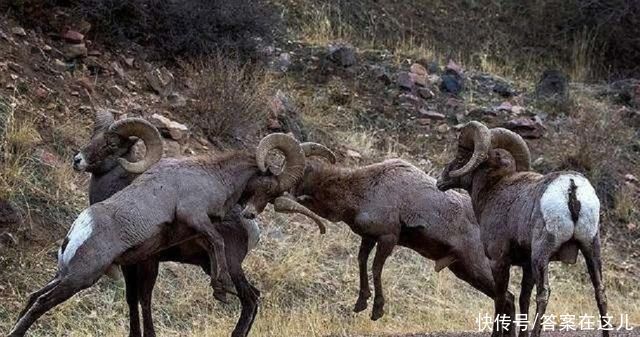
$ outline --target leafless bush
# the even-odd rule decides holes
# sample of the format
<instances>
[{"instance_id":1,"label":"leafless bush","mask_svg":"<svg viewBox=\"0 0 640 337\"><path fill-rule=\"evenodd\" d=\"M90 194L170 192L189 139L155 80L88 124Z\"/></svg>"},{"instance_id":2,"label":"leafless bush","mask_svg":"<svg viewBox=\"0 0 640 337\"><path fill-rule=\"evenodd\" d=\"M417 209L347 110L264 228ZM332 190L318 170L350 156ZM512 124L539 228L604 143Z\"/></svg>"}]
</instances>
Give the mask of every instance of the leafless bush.
<instances>
[{"instance_id":1,"label":"leafless bush","mask_svg":"<svg viewBox=\"0 0 640 337\"><path fill-rule=\"evenodd\" d=\"M248 64L243 64L233 59L218 55L214 57L200 60L184 64L185 73L193 88L192 96L197 100L188 108L189 119L195 122L210 141L220 144L243 145L254 140L258 137L265 126L269 101L268 97L269 85L268 78L264 72Z\"/></svg>"}]
</instances>

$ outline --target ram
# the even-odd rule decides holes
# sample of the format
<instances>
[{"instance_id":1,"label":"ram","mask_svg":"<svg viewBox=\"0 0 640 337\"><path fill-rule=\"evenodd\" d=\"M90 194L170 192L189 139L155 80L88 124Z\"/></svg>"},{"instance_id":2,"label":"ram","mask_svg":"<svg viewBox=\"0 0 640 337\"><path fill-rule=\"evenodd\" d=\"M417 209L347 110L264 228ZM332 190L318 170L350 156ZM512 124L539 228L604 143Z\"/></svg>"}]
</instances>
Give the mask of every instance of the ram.
<instances>
[{"instance_id":1,"label":"ram","mask_svg":"<svg viewBox=\"0 0 640 337\"><path fill-rule=\"evenodd\" d=\"M461 130L458 141L457 155L444 169L438 182L439 189L463 188L469 192L480 229L485 252L492 261L492 271L496 286L496 308L502 308L505 303L511 265L523 266L523 275L520 300L520 314L527 314L533 285L537 285L536 317L542 317L546 309L550 292L548 270L549 261L554 260L575 263L579 249L583 253L595 292L595 297L602 320L607 314L607 306L601 268L599 226L600 203L593 187L585 177L574 171L555 172L544 175L530 171L530 154L526 143L518 134L502 128L489 129L481 123L473 121L466 124ZM537 319L534 324L532 336L539 337L541 330L541 320ZM603 330L603 336L608 336L608 331ZM526 337L526 330L519 334Z\"/></svg>"},{"instance_id":2,"label":"ram","mask_svg":"<svg viewBox=\"0 0 640 337\"><path fill-rule=\"evenodd\" d=\"M89 185L90 205L105 200L131 183L140 174L129 171L118 162L117 158L124 157L131 162L137 158L136 143L145 137L145 131L154 127L142 119L128 118L116 125L134 124L131 138L119 136L118 126L112 127L115 123L113 115L105 109L97 109L95 119L93 132L90 140L74 157L73 166L75 170L92 173ZM141 336L139 305L141 309L145 337L156 336L152 318L151 305L153 290L158 273L158 269L160 261L172 261L199 265L206 273L210 275L210 264L209 257L200 240L192 239L176 245L137 264L122 266L125 283L126 297L129 310L130 337ZM241 264L248 251L255 247L259 238L259 227L257 221L240 218L240 209L237 205L217 226L221 228L220 233L223 237L230 274L242 306L243 313L235 329L239 335L245 335L239 332L248 332L257 312L259 291L246 280ZM214 294L215 298L226 299L226 292ZM158 135L154 132L149 132L154 138ZM150 144L156 142L147 140Z\"/></svg>"},{"instance_id":3,"label":"ram","mask_svg":"<svg viewBox=\"0 0 640 337\"><path fill-rule=\"evenodd\" d=\"M177 159L163 159L147 170L150 157L163 152L155 148L159 145L159 137L138 134L147 146L147 153L141 161L132 163L124 158L118 158L119 163L130 171L144 172L128 186L108 199L92 205L81 213L73 224L58 253L58 270L54 278L45 286L32 295L9 336L23 336L31 325L43 314L79 291L92 285L109 269L116 265L127 265L143 261L175 243L175 238L191 238L196 233L206 238L207 250L211 266L212 284L216 281L213 277L215 268L226 262L226 258L215 258L224 255L223 251L214 253L214 240L224 248L223 238L215 234L211 218L220 219L238 202L250 180L262 181L260 185L271 189L268 194L277 195L291 188L303 174L305 158L299 143L291 137L283 134L271 134L261 140L254 154L246 152L231 152L214 156L208 155ZM285 154L284 168L279 175L259 171L266 166L256 160L272 149L278 149ZM117 131L119 136L127 138L132 135L133 123L125 121L115 122L109 129Z\"/></svg>"},{"instance_id":4,"label":"ram","mask_svg":"<svg viewBox=\"0 0 640 337\"><path fill-rule=\"evenodd\" d=\"M296 202L287 207L283 198L277 199L279 211L302 212L310 211L331 221L343 221L362 239L358 255L360 283L359 295L353 310L357 312L364 310L371 295L368 282L367 263L371 251L377 245L373 266L373 278L375 293L371 318L377 320L384 315L384 300L381 275L384 264L396 245L405 246L436 262L436 271L448 267L457 276L488 296L494 299L494 286L489 263L483 252L478 229L468 196L454 191L442 192L437 189L435 179L406 161L396 159L358 168L345 168L334 165L336 158L330 150L319 144L303 142L302 147L307 157L307 166L301 180L290 192L297 202L305 206L304 211L299 211ZM252 218L260 212L270 197L255 193L243 212L244 217ZM318 158L325 157L331 164Z\"/></svg>"}]
</instances>

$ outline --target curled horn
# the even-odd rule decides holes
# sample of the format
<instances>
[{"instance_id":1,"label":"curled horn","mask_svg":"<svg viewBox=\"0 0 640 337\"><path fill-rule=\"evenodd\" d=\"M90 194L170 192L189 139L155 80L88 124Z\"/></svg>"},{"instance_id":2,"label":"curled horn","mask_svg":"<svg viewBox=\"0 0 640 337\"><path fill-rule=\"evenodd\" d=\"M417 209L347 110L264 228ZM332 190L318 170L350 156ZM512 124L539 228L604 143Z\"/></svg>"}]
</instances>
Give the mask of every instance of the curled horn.
<instances>
[{"instance_id":1,"label":"curled horn","mask_svg":"<svg viewBox=\"0 0 640 337\"><path fill-rule=\"evenodd\" d=\"M306 216L313 220L319 228L321 234L326 234L326 227L322 218L304 206L295 201L290 198L283 196L274 199L274 211L282 213L298 213Z\"/></svg>"},{"instance_id":2,"label":"curled horn","mask_svg":"<svg viewBox=\"0 0 640 337\"><path fill-rule=\"evenodd\" d=\"M305 142L300 145L306 157L319 156L327 159L331 164L335 164L337 160L335 153L325 146L321 144L312 142Z\"/></svg>"},{"instance_id":3,"label":"curled horn","mask_svg":"<svg viewBox=\"0 0 640 337\"><path fill-rule=\"evenodd\" d=\"M284 192L292 188L303 176L305 165L305 157L302 149L298 141L294 138L286 134L280 133L274 133L268 135L261 140L256 151L256 160L258 167L262 172L266 172L266 156L270 150L275 149L282 151L285 157L285 165L282 171L278 176L278 182L280 191Z\"/></svg>"},{"instance_id":4,"label":"curled horn","mask_svg":"<svg viewBox=\"0 0 640 337\"><path fill-rule=\"evenodd\" d=\"M114 118L113 114L109 111L98 107L95 111L94 127L93 132L94 134L105 131L114 123Z\"/></svg>"},{"instance_id":5,"label":"curled horn","mask_svg":"<svg viewBox=\"0 0 640 337\"><path fill-rule=\"evenodd\" d=\"M108 132L113 133L125 138L134 136L140 139L144 142L146 149L146 155L139 161L135 162L131 162L124 158L118 158L118 161L125 170L132 173L142 173L154 164L159 161L163 153L163 147L161 135L157 129L146 120L139 118L127 118L115 122L109 127Z\"/></svg>"},{"instance_id":6,"label":"curled horn","mask_svg":"<svg viewBox=\"0 0 640 337\"><path fill-rule=\"evenodd\" d=\"M490 147L491 137L489 129L481 123L476 121L471 121L465 125L462 129L458 139L458 152L462 149L467 150L473 149L473 154L467 163L461 168L450 172L448 176L455 177L460 177L472 171L480 165L487 158Z\"/></svg>"},{"instance_id":7,"label":"curled horn","mask_svg":"<svg viewBox=\"0 0 640 337\"><path fill-rule=\"evenodd\" d=\"M528 171L531 169L530 164L530 153L527 144L521 136L514 132L504 128L494 128L490 130L491 138L491 148L499 148L507 150L514 157L517 171Z\"/></svg>"}]
</instances>

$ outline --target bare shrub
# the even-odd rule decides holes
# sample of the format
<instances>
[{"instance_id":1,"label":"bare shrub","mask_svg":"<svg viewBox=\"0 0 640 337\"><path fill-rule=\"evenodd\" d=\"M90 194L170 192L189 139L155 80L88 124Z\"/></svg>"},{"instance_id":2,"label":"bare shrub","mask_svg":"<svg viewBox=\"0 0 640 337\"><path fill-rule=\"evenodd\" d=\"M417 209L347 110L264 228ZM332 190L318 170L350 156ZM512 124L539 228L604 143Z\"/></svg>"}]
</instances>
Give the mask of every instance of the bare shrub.
<instances>
[{"instance_id":1,"label":"bare shrub","mask_svg":"<svg viewBox=\"0 0 640 337\"><path fill-rule=\"evenodd\" d=\"M217 144L230 144L234 146L244 146L256 140L264 129L269 105L269 79L265 72L249 64L243 64L234 59L218 55L214 57L183 64L185 75L191 83L193 90L190 96L195 98L195 102L189 106L187 113L190 120L194 121L208 139Z\"/></svg>"}]
</instances>

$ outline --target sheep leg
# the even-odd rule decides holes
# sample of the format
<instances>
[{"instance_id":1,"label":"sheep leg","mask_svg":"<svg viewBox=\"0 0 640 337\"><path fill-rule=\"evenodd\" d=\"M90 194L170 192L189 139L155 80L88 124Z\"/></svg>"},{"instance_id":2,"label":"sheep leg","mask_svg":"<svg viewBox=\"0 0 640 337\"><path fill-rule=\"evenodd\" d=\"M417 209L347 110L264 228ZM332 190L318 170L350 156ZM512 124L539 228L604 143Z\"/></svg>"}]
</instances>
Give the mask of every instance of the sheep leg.
<instances>
[{"instance_id":1,"label":"sheep leg","mask_svg":"<svg viewBox=\"0 0 640 337\"><path fill-rule=\"evenodd\" d=\"M43 294L47 292L60 282L60 280L57 275L55 276L53 280L49 282L49 283L39 290L30 294L26 305L24 309L20 312L19 317L22 317L27 312L29 308L31 308L34 302Z\"/></svg>"},{"instance_id":2,"label":"sheep leg","mask_svg":"<svg viewBox=\"0 0 640 337\"><path fill-rule=\"evenodd\" d=\"M384 315L384 299L381 276L385 261L389 257L398 241L398 236L393 234L386 234L377 238L377 248L373 264L373 275L374 289L375 293L371 320L376 321Z\"/></svg>"},{"instance_id":3,"label":"sheep leg","mask_svg":"<svg viewBox=\"0 0 640 337\"><path fill-rule=\"evenodd\" d=\"M472 253L473 255L466 254L466 257L457 259L458 260L448 267L455 275L494 300L497 299L495 295L496 291L489 260L485 258L483 253L478 254ZM505 312L511 317L515 317L515 306L514 304L515 298L511 292L507 292L506 305ZM502 335L495 325L493 329L492 337L501 337ZM495 317L500 313L497 307L493 317ZM472 242L464 247L473 247ZM469 249L469 252L474 252L474 249Z\"/></svg>"},{"instance_id":4,"label":"sheep leg","mask_svg":"<svg viewBox=\"0 0 640 337\"><path fill-rule=\"evenodd\" d=\"M65 301L81 290L93 284L95 281L88 283L73 282L67 278L63 278L58 282L54 284L48 291L44 292L39 296L19 319L13 329L9 334L8 337L19 337L24 336L29 327L42 315L57 305ZM51 283L44 287L47 288Z\"/></svg>"},{"instance_id":5,"label":"sheep leg","mask_svg":"<svg viewBox=\"0 0 640 337\"><path fill-rule=\"evenodd\" d=\"M521 290L519 298L519 306L520 314L524 314L528 315L529 311L530 304L530 300L534 284L533 275L530 264L526 264L523 268L523 274L521 284ZM528 337L529 335L528 329L526 329L518 332L518 337Z\"/></svg>"},{"instance_id":6,"label":"sheep leg","mask_svg":"<svg viewBox=\"0 0 640 337\"><path fill-rule=\"evenodd\" d=\"M545 313L550 293L548 270L548 266L552 253L556 247L555 243L547 237L542 239L538 246L533 248L531 266L533 275L536 285L536 289L537 293L536 298L536 311L535 322L533 330L532 337L539 337L542 329L542 318Z\"/></svg>"},{"instance_id":7,"label":"sheep leg","mask_svg":"<svg viewBox=\"0 0 640 337\"><path fill-rule=\"evenodd\" d=\"M505 328L502 323L507 317L504 317L510 315L509 310L509 294L508 289L510 274L510 262L506 257L502 257L495 261L492 266L492 272L495 285L495 310L498 315L497 316L495 330L493 335L497 336L501 334L511 336L516 334L510 322L509 327Z\"/></svg>"},{"instance_id":8,"label":"sheep leg","mask_svg":"<svg viewBox=\"0 0 640 337\"><path fill-rule=\"evenodd\" d=\"M363 236L362 238L360 247L358 255L359 271L360 285L359 294L353 310L355 313L360 312L366 309L368 300L371 296L369 285L367 269L367 264L369 256L376 243L372 238Z\"/></svg>"},{"instance_id":9,"label":"sheep leg","mask_svg":"<svg viewBox=\"0 0 640 337\"><path fill-rule=\"evenodd\" d=\"M581 244L580 249L585 259L587 267L595 292L595 297L598 307L602 322L601 323L604 327L605 321L601 318L607 315L607 302L604 284L602 278L602 272L600 250L600 238L598 233L590 245L588 244ZM603 337L609 337L609 330L602 330Z\"/></svg>"},{"instance_id":10,"label":"sheep leg","mask_svg":"<svg viewBox=\"0 0 640 337\"><path fill-rule=\"evenodd\" d=\"M151 305L152 299L152 295L158 274L159 261L152 259L150 259L138 265L138 273L137 277L138 283L138 292L140 295L140 302L142 310L144 337L156 337L153 321Z\"/></svg>"},{"instance_id":11,"label":"sheep leg","mask_svg":"<svg viewBox=\"0 0 640 337\"><path fill-rule=\"evenodd\" d=\"M132 265L121 266L125 283L125 289L126 299L129 311L129 337L141 337L142 333L140 329L140 322L138 302L137 265Z\"/></svg>"},{"instance_id":12,"label":"sheep leg","mask_svg":"<svg viewBox=\"0 0 640 337\"><path fill-rule=\"evenodd\" d=\"M214 297L223 302L227 301L225 294L230 293L235 294L235 287L230 277L226 259L224 239L212 223L207 215L198 217L198 216L191 214L181 217L184 223L203 235L208 245L207 253L208 253L211 266L211 285L214 290Z\"/></svg>"},{"instance_id":13,"label":"sheep leg","mask_svg":"<svg viewBox=\"0 0 640 337\"><path fill-rule=\"evenodd\" d=\"M246 256L247 252L247 244L246 237L235 235L235 231L227 232L223 226L222 230L227 244L225 247L228 260L230 275L237 291L237 295L241 304L241 314L232 333L232 337L246 337L249 333L257 314L260 292L247 280L242 267L242 262Z\"/></svg>"}]
</instances>

